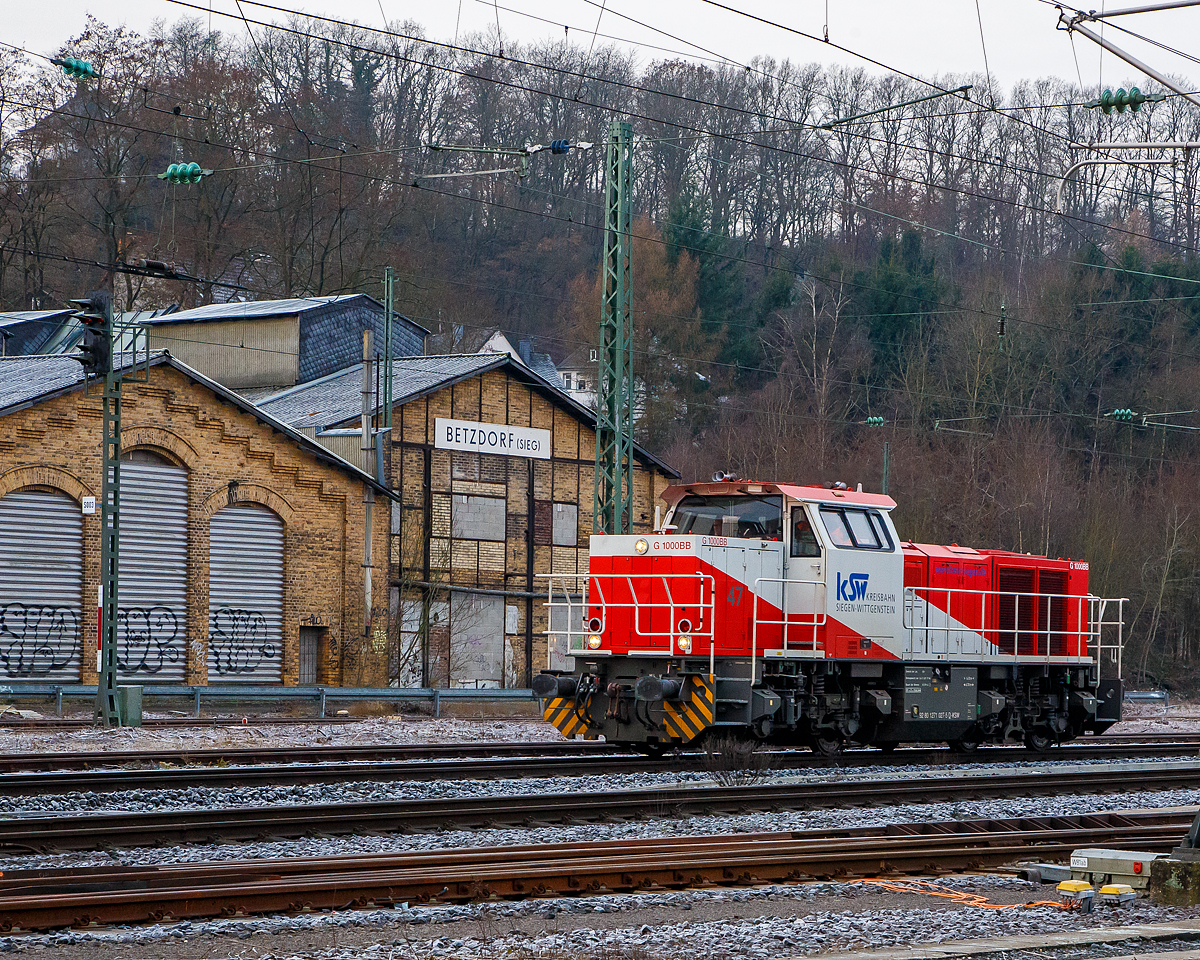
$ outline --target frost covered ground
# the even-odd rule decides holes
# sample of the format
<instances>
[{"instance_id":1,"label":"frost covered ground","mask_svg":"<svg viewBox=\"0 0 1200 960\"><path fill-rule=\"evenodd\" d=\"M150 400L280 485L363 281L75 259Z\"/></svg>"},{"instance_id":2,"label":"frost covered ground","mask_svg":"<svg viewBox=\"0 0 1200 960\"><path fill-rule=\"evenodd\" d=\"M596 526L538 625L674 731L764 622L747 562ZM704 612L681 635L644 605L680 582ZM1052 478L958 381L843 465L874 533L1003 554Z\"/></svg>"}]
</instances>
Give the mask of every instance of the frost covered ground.
<instances>
[{"instance_id":1,"label":"frost covered ground","mask_svg":"<svg viewBox=\"0 0 1200 960\"><path fill-rule=\"evenodd\" d=\"M245 725L203 725L180 727L41 729L0 726L0 753L120 751L362 745L562 741L562 736L552 725L536 720L453 719L400 715L330 723L306 722L255 725L251 716Z\"/></svg>"},{"instance_id":2,"label":"frost covered ground","mask_svg":"<svg viewBox=\"0 0 1200 960\"><path fill-rule=\"evenodd\" d=\"M161 750L276 746L420 744L559 741L563 738L554 727L540 720L431 718L415 715L398 715L329 723L305 722L256 725L252 716L245 725L204 725L163 728L41 730L17 727L0 727L0 753ZM1111 729L1111 733L1138 734L1200 733L1200 703L1179 700L1165 709L1159 704L1126 703L1125 720Z\"/></svg>"},{"instance_id":3,"label":"frost covered ground","mask_svg":"<svg viewBox=\"0 0 1200 960\"><path fill-rule=\"evenodd\" d=\"M183 960L217 957L269 958L275 960L474 960L478 958L514 958L518 960L631 960L713 958L717 960L755 960L818 955L849 949L1091 929L1136 923L1177 922L1200 918L1200 909L1162 908L1141 900L1121 910L1081 914L1043 906L999 910L960 906L920 894L890 893L864 883L815 883L730 889L526 901L519 903L396 909L63 932L49 935L0 937L0 950L59 960L89 960L108 957ZM997 904L1020 904L1047 899L1048 888L1001 876L975 876L948 879L949 887L982 895Z\"/></svg>"}]
</instances>

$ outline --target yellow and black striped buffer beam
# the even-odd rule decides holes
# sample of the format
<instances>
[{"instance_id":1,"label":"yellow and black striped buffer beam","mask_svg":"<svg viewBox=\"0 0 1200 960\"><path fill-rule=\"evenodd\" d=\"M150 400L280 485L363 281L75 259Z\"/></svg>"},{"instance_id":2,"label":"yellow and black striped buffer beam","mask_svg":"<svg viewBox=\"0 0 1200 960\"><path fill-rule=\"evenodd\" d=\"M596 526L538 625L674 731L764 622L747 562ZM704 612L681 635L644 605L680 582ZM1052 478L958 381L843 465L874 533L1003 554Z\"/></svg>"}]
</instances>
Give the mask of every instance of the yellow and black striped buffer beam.
<instances>
[{"instance_id":1,"label":"yellow and black striped buffer beam","mask_svg":"<svg viewBox=\"0 0 1200 960\"><path fill-rule=\"evenodd\" d=\"M663 727L670 737L679 739L685 744L691 742L705 729L712 724L715 712L713 686L705 677L693 676L688 678L683 697L676 701L664 701L663 706Z\"/></svg>"},{"instance_id":2,"label":"yellow and black striped buffer beam","mask_svg":"<svg viewBox=\"0 0 1200 960\"><path fill-rule=\"evenodd\" d=\"M558 697L547 701L544 712L544 719L556 727L566 738L574 738L578 734L586 731L587 725L580 719L575 710L574 699Z\"/></svg>"}]
</instances>

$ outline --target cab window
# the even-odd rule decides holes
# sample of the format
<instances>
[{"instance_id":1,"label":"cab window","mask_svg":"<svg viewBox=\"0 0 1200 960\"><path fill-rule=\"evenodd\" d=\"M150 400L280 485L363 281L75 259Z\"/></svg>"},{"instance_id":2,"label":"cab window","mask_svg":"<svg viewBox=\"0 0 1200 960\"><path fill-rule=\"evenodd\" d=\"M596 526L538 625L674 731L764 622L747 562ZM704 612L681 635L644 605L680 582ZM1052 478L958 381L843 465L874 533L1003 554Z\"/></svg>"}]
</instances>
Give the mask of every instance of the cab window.
<instances>
[{"instance_id":1,"label":"cab window","mask_svg":"<svg viewBox=\"0 0 1200 960\"><path fill-rule=\"evenodd\" d=\"M720 496L687 496L677 504L671 522L677 527L673 532L678 535L705 535L776 540L782 539L782 497Z\"/></svg>"},{"instance_id":2,"label":"cab window","mask_svg":"<svg viewBox=\"0 0 1200 960\"><path fill-rule=\"evenodd\" d=\"M794 507L792 510L791 557L820 557L821 549L804 507Z\"/></svg>"},{"instance_id":3,"label":"cab window","mask_svg":"<svg viewBox=\"0 0 1200 960\"><path fill-rule=\"evenodd\" d=\"M845 510L845 516L857 546L870 549L879 549L881 545L875 531L872 527L865 511Z\"/></svg>"},{"instance_id":4,"label":"cab window","mask_svg":"<svg viewBox=\"0 0 1200 960\"><path fill-rule=\"evenodd\" d=\"M820 512L821 518L832 543L840 548L892 551L894 547L881 516L877 512L845 507L821 507Z\"/></svg>"}]
</instances>

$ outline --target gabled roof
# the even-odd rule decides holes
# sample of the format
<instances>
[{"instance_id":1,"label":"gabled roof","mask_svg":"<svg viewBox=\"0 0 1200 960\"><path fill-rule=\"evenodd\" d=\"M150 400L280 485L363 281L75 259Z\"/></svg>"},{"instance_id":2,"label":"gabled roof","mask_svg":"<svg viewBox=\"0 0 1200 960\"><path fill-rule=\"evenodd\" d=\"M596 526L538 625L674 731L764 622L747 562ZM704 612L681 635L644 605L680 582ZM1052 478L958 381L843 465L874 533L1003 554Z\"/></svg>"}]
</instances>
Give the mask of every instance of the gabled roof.
<instances>
[{"instance_id":1,"label":"gabled roof","mask_svg":"<svg viewBox=\"0 0 1200 960\"><path fill-rule=\"evenodd\" d=\"M560 389L566 387L549 353L541 353L534 350L532 340L518 340L518 347L513 347L511 340L502 331L496 330L477 352L481 353L506 353L516 361L524 364L545 380Z\"/></svg>"},{"instance_id":2,"label":"gabled roof","mask_svg":"<svg viewBox=\"0 0 1200 960\"><path fill-rule=\"evenodd\" d=\"M321 429L344 423L361 415L362 401L362 363L318 379L280 392L259 401L260 407L279 419L298 429L313 427ZM393 361L393 398L396 403L404 403L432 390L503 365L507 359L504 354L479 354L400 358Z\"/></svg>"},{"instance_id":3,"label":"gabled roof","mask_svg":"<svg viewBox=\"0 0 1200 960\"><path fill-rule=\"evenodd\" d=\"M77 361L65 356L18 356L0 358L0 413L6 412L6 408L23 404L42 396L78 385L82 379L82 365Z\"/></svg>"},{"instance_id":4,"label":"gabled roof","mask_svg":"<svg viewBox=\"0 0 1200 960\"><path fill-rule=\"evenodd\" d=\"M393 399L396 404L407 403L458 382L491 370L502 369L572 415L592 430L596 428L596 413L567 394L560 385L549 381L506 353L462 354L400 358L393 361ZM297 428L315 428L320 431L353 423L362 413L362 363L328 376L288 389L259 402L263 410ZM635 451L642 460L653 463L669 476L678 478L680 473L635 443Z\"/></svg>"},{"instance_id":5,"label":"gabled roof","mask_svg":"<svg viewBox=\"0 0 1200 960\"><path fill-rule=\"evenodd\" d=\"M0 417L83 387L84 377L82 365L76 360L61 355L0 358ZM166 365L174 368L194 382L207 388L221 399L283 434L317 458L342 470L389 496L394 496L389 489L363 470L333 453L313 439L305 435L163 351L150 356L150 366Z\"/></svg>"}]
</instances>

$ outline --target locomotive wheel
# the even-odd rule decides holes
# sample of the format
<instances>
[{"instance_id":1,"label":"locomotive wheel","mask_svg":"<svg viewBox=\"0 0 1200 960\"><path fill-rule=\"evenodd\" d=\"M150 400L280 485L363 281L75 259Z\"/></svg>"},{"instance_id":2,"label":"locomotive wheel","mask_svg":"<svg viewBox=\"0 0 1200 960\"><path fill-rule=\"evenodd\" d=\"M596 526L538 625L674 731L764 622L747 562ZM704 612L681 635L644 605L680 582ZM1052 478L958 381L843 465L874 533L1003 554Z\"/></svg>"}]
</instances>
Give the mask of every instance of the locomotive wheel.
<instances>
[{"instance_id":1,"label":"locomotive wheel","mask_svg":"<svg viewBox=\"0 0 1200 960\"><path fill-rule=\"evenodd\" d=\"M948 745L952 751L963 753L973 753L979 749L981 741L974 733L970 733L962 738L949 741Z\"/></svg>"},{"instance_id":2,"label":"locomotive wheel","mask_svg":"<svg viewBox=\"0 0 1200 960\"><path fill-rule=\"evenodd\" d=\"M1039 753L1044 753L1049 751L1054 744L1054 739L1049 729L1045 727L1039 727L1025 733L1024 742L1027 749Z\"/></svg>"},{"instance_id":3,"label":"locomotive wheel","mask_svg":"<svg viewBox=\"0 0 1200 960\"><path fill-rule=\"evenodd\" d=\"M844 742L839 738L826 738L818 734L813 738L812 747L815 752L827 758L836 758L842 753Z\"/></svg>"}]
</instances>

